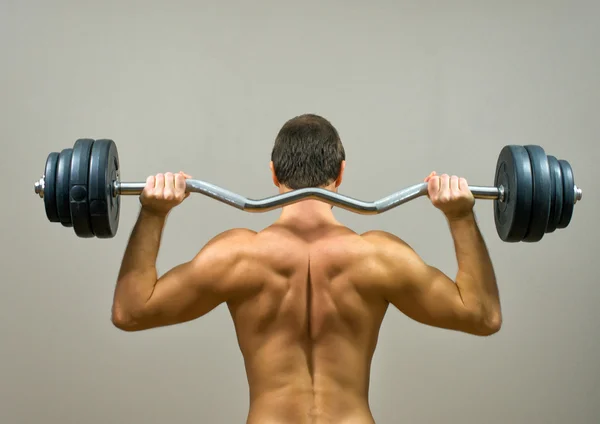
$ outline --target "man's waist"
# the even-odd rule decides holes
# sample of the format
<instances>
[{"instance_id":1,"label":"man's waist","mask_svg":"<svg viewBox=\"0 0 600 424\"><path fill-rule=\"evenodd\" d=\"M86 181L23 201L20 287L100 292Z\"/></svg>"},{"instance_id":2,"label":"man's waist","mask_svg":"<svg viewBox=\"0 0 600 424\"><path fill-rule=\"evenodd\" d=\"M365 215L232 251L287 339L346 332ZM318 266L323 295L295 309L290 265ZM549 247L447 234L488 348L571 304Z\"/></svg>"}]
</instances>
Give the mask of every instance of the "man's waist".
<instances>
[{"instance_id":1,"label":"man's waist","mask_svg":"<svg viewBox=\"0 0 600 424\"><path fill-rule=\"evenodd\" d=\"M251 396L249 418L248 423L284 423L288 424L303 423L342 423L346 421L359 424L369 424L374 423L366 396L360 395L352 390L323 390L319 391L296 388L287 388L282 390L263 392L258 395Z\"/></svg>"}]
</instances>

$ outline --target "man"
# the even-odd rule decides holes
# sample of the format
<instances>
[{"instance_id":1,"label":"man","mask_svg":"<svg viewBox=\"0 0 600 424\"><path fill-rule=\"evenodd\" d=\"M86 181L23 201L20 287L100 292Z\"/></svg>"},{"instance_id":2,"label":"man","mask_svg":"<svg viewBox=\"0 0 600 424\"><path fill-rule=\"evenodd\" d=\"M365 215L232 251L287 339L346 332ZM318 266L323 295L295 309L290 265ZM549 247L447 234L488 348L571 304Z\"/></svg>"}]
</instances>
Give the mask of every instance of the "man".
<instances>
[{"instance_id":1,"label":"man","mask_svg":"<svg viewBox=\"0 0 600 424\"><path fill-rule=\"evenodd\" d=\"M459 270L454 281L437 269L424 263L408 245L394 235L377 230L359 235L338 222L333 215L331 206L318 200L306 200L283 208L278 220L260 232L243 229L229 230L212 239L191 261L178 266L158 278L155 264L165 221L170 210L185 199L185 173L150 176L141 198L141 210L126 250L115 290L112 320L117 327L126 331L136 331L186 322L200 317L225 302L231 313L244 359L249 383L250 407L246 423L374 423L368 402L370 366L381 324L389 304L413 319L424 324L482 336L494 334L501 326L501 309L493 268L474 216L474 199L464 178L433 173L426 178L430 201L444 213L454 240ZM272 178L280 193L305 187L320 187L336 192L342 181L345 163L345 153L337 131L326 119L315 115L303 115L286 122L276 138L271 161Z\"/></svg>"}]
</instances>

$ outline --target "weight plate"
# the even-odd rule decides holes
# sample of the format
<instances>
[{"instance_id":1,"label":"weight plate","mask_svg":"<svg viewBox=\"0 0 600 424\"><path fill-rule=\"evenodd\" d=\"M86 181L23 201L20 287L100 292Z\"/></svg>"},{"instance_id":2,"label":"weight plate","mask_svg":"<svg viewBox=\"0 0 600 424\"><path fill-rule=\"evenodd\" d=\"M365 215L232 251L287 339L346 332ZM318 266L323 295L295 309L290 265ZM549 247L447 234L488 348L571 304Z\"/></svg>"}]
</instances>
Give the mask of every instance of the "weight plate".
<instances>
[{"instance_id":1,"label":"weight plate","mask_svg":"<svg viewBox=\"0 0 600 424\"><path fill-rule=\"evenodd\" d=\"M72 154L72 148L63 149L59 155L57 167L56 180L56 199L58 215L61 223L64 227L72 227L72 222L70 213L69 194L69 189L70 169Z\"/></svg>"},{"instance_id":2,"label":"weight plate","mask_svg":"<svg viewBox=\"0 0 600 424\"><path fill-rule=\"evenodd\" d=\"M527 233L531 215L533 186L531 165L528 153L524 147L515 145L507 145L501 151L497 161L494 183L496 187L502 186L504 190L504 201L494 201L494 214L496 229L499 236L504 242L520 242Z\"/></svg>"},{"instance_id":3,"label":"weight plate","mask_svg":"<svg viewBox=\"0 0 600 424\"><path fill-rule=\"evenodd\" d=\"M91 221L89 211L88 186L89 167L91 151L94 141L90 139L78 139L73 148L70 171L70 211L74 230L77 236L85 238L95 237L91 226Z\"/></svg>"},{"instance_id":4,"label":"weight plate","mask_svg":"<svg viewBox=\"0 0 600 424\"><path fill-rule=\"evenodd\" d=\"M563 208L560 220L556 228L565 229L569 224L574 210L575 198L575 185L573 172L569 163L565 160L558 160L562 171L563 191L564 195Z\"/></svg>"},{"instance_id":5,"label":"weight plate","mask_svg":"<svg viewBox=\"0 0 600 424\"><path fill-rule=\"evenodd\" d=\"M552 195L551 190L551 176L546 153L542 147L531 145L525 146L530 158L533 180L533 197L531 214L531 218L528 231L526 235L523 239L524 242L538 242L543 238L548 224L550 212Z\"/></svg>"},{"instance_id":6,"label":"weight plate","mask_svg":"<svg viewBox=\"0 0 600 424\"><path fill-rule=\"evenodd\" d=\"M44 177L44 202L47 219L51 222L60 222L56 201L56 174L59 155L57 152L53 152L48 155L45 166Z\"/></svg>"},{"instance_id":7,"label":"weight plate","mask_svg":"<svg viewBox=\"0 0 600 424\"><path fill-rule=\"evenodd\" d=\"M546 232L551 233L555 231L559 222L560 221L563 207L563 190L562 173L560 165L555 156L548 156L548 162L550 170L552 185L552 190L553 194L550 215Z\"/></svg>"},{"instance_id":8,"label":"weight plate","mask_svg":"<svg viewBox=\"0 0 600 424\"><path fill-rule=\"evenodd\" d=\"M113 182L118 179L119 165L119 160L116 145L112 140L96 140L93 145L90 159L89 176L89 188L90 214L93 232L99 238L113 238L117 231L119 220L119 206L120 208L119 196L113 196Z\"/></svg>"}]
</instances>

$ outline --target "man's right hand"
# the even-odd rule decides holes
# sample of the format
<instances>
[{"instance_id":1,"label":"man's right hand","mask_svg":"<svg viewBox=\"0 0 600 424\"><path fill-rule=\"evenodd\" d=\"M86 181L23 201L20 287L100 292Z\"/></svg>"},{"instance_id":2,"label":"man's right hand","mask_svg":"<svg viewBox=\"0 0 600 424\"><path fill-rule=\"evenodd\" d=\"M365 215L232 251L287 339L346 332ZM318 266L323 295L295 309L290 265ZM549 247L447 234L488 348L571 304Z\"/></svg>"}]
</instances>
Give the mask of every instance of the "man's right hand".
<instances>
[{"instance_id":1,"label":"man's right hand","mask_svg":"<svg viewBox=\"0 0 600 424\"><path fill-rule=\"evenodd\" d=\"M428 184L428 196L434 206L442 211L448 220L459 219L471 215L475 201L474 197L469 188L466 179L455 176L450 176L446 174L439 176L433 171L425 180Z\"/></svg>"},{"instance_id":2,"label":"man's right hand","mask_svg":"<svg viewBox=\"0 0 600 424\"><path fill-rule=\"evenodd\" d=\"M148 177L146 181L146 185L140 197L143 210L152 214L163 217L167 216L171 209L180 204L191 194L186 192L186 179L192 177L182 172L175 174L168 172L166 173Z\"/></svg>"}]
</instances>

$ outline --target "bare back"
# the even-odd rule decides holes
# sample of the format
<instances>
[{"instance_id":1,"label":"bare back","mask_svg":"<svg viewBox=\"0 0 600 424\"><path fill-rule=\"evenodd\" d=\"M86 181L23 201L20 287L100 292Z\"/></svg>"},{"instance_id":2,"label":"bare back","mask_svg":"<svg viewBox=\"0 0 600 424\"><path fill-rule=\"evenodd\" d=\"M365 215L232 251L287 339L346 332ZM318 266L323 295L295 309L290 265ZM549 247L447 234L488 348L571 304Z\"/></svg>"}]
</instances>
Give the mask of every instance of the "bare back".
<instances>
[{"instance_id":1,"label":"bare back","mask_svg":"<svg viewBox=\"0 0 600 424\"><path fill-rule=\"evenodd\" d=\"M175 267L156 279L155 260L164 218L141 213L128 245L116 287L112 313L113 323L125 331L136 331L186 322L200 317L226 302L232 315L246 367L250 396L249 424L260 423L310 424L343 423L370 424L374 422L368 403L370 367L383 317L390 304L407 316L424 324L484 336L496 333L501 325L498 292L490 260L473 216L451 222L459 264L456 282L437 269L426 264L406 243L389 233L374 231L359 235L330 219L298 212L294 219L282 220L258 233L249 230L235 229L220 234L204 246L194 259ZM154 252L147 250L154 244Z\"/></svg>"},{"instance_id":2,"label":"bare back","mask_svg":"<svg viewBox=\"0 0 600 424\"><path fill-rule=\"evenodd\" d=\"M246 277L244 294L228 303L235 325L241 350L245 360L250 390L249 423L373 423L368 403L370 363L376 346L379 329L388 304L372 290L369 279L369 262L371 245L360 236L343 226L331 225L306 233L276 224L250 238L245 250L246 261L240 276Z\"/></svg>"}]
</instances>

